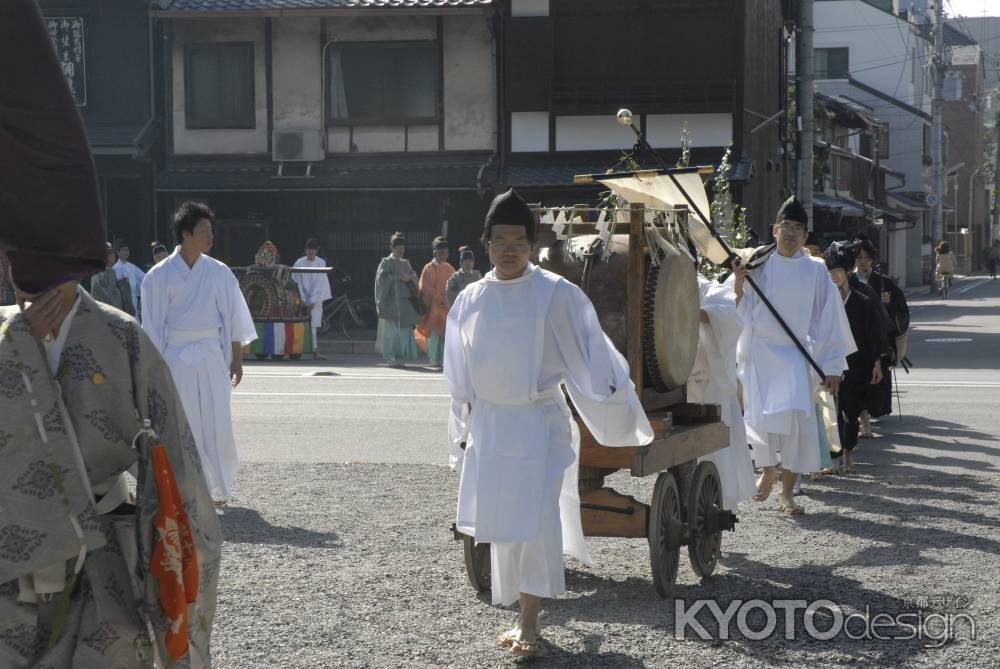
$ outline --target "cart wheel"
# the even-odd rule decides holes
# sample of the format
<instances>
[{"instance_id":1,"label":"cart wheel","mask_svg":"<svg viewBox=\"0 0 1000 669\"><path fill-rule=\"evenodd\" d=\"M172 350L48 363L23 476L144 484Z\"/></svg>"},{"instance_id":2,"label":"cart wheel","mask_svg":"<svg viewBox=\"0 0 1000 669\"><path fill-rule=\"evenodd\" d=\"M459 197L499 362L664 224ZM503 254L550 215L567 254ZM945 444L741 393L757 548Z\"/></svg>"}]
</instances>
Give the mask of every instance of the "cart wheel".
<instances>
[{"instance_id":1,"label":"cart wheel","mask_svg":"<svg viewBox=\"0 0 1000 669\"><path fill-rule=\"evenodd\" d=\"M704 578L710 576L715 570L721 551L722 530L719 526L718 515L722 510L722 497L720 481L716 466L712 462L704 461L698 464L691 487L687 511L687 521L690 532L688 551L692 568L698 576Z\"/></svg>"},{"instance_id":2,"label":"cart wheel","mask_svg":"<svg viewBox=\"0 0 1000 669\"><path fill-rule=\"evenodd\" d=\"M655 485L651 502L648 533L653 581L657 592L662 598L666 598L676 580L683 527L681 515L681 502L676 481L673 474L669 472L660 472Z\"/></svg>"},{"instance_id":3,"label":"cart wheel","mask_svg":"<svg viewBox=\"0 0 1000 669\"><path fill-rule=\"evenodd\" d=\"M491 567L490 544L486 543L476 544L474 538L466 536L463 541L464 560L469 580L476 592L484 592L491 589Z\"/></svg>"}]
</instances>

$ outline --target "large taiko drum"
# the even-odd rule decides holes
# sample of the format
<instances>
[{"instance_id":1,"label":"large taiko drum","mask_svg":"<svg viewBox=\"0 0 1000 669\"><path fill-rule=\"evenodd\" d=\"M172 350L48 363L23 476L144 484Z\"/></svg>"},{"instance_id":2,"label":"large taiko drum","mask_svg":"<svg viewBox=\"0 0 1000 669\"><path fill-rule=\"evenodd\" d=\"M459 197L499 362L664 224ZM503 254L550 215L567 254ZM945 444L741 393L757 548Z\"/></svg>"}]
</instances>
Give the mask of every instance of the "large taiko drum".
<instances>
[{"instance_id":1,"label":"large taiko drum","mask_svg":"<svg viewBox=\"0 0 1000 669\"><path fill-rule=\"evenodd\" d=\"M693 368L698 346L700 305L696 271L692 258L662 237L659 243L662 259L655 265L647 258L645 289L643 297L643 348L646 365L645 377L657 391L666 392L684 385ZM551 242L539 250L539 263L541 267L558 274L581 287L589 296L594 305L603 328L617 348L625 355L627 342L628 265L629 235L613 234L606 246L597 235L589 234Z\"/></svg>"}]
</instances>

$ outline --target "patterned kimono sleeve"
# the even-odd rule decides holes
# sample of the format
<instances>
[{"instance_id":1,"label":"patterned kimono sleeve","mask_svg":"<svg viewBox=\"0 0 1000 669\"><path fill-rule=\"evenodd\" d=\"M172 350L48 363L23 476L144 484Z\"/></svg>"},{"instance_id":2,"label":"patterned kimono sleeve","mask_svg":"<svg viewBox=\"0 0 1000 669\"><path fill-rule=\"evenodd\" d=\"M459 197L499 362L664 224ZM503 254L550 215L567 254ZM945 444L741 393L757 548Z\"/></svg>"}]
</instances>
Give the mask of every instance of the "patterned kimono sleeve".
<instances>
[{"instance_id":1,"label":"patterned kimono sleeve","mask_svg":"<svg viewBox=\"0 0 1000 669\"><path fill-rule=\"evenodd\" d=\"M195 442L167 366L143 331L136 326L132 365L135 400L140 420L149 420L165 449L183 508L189 522L195 548L199 579L197 596L188 607L188 666L197 669L210 667L210 633L215 612L221 543L221 527L203 475L201 462ZM150 561L156 540L154 524L160 505L151 452L153 443L142 437L137 445L139 452L137 498L139 529L139 575L142 580L144 605L152 623L161 657L165 657L165 638L168 622L160 603L160 590L157 578L151 574Z\"/></svg>"}]
</instances>

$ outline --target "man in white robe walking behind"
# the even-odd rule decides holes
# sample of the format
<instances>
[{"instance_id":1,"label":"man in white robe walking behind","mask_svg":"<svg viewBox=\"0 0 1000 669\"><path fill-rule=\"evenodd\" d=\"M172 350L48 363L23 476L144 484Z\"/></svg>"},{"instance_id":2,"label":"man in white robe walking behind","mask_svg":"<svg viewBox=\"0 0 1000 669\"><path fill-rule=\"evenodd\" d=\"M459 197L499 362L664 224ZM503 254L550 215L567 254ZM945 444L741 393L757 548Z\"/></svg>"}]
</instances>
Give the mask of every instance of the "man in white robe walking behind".
<instances>
[{"instance_id":1,"label":"man in white robe walking behind","mask_svg":"<svg viewBox=\"0 0 1000 669\"><path fill-rule=\"evenodd\" d=\"M520 599L520 617L515 628L501 635L498 642L516 655L530 656L538 652L538 616L542 597L555 597L566 590L562 558L564 550L589 565L590 557L583 537L578 492L579 433L563 395L563 384L582 418L598 442L610 446L635 446L651 442L653 434L630 379L628 365L602 330L592 303L576 285L529 262L536 237L533 213L513 190L497 196L490 208L482 238L495 269L459 294L449 313L445 338L444 371L453 400L449 430L452 466L461 470L456 528L480 543L490 543L493 604L510 605Z\"/></svg>"},{"instance_id":2,"label":"man in white robe walking behind","mask_svg":"<svg viewBox=\"0 0 1000 669\"><path fill-rule=\"evenodd\" d=\"M242 379L242 348L257 338L252 318L236 279L228 266L206 255L212 249L214 213L204 204L185 202L174 216L175 237L179 245L167 259L150 270L142 284L142 326L169 366L197 445L209 490L217 505L222 506L228 501L239 462L233 434L230 403L232 390Z\"/></svg>"},{"instance_id":3,"label":"man in white robe walking behind","mask_svg":"<svg viewBox=\"0 0 1000 669\"><path fill-rule=\"evenodd\" d=\"M819 433L814 409L819 383L824 383L836 397L843 372L847 369L846 356L855 350L842 300L822 261L811 257L803 251L808 219L805 209L793 196L780 209L773 230L777 247L752 272L755 281L802 345L806 347L824 374L821 380L753 288L744 289L748 270L738 261L734 261L735 289L738 310L744 324L738 347L738 373L744 396L744 419L755 463L764 470L758 482L755 501L765 501L781 474L780 510L789 514L802 514L805 510L793 502L793 489L799 474L819 471Z\"/></svg>"},{"instance_id":4,"label":"man in white robe walking behind","mask_svg":"<svg viewBox=\"0 0 1000 669\"><path fill-rule=\"evenodd\" d=\"M318 337L323 315L323 305L325 301L333 298L328 275L319 273L293 273L292 278L298 285L303 304L310 310L313 340L314 359L322 359L319 349ZM326 260L318 256L319 240L314 237L307 241L305 250L306 255L298 259L293 266L298 268L307 267L317 268L326 266Z\"/></svg>"}]
</instances>

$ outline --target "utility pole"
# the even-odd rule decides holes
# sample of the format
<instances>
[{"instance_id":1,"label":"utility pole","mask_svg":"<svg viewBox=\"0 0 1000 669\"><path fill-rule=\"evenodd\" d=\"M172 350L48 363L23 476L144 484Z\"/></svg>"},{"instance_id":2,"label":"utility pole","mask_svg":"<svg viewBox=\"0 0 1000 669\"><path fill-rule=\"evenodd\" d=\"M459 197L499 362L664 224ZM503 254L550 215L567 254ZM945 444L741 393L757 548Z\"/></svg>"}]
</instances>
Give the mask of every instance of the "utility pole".
<instances>
[{"instance_id":1,"label":"utility pole","mask_svg":"<svg viewBox=\"0 0 1000 669\"><path fill-rule=\"evenodd\" d=\"M813 39L814 35L814 0L800 0L796 36L796 85L799 133L799 139L796 186L796 193L808 215L808 227L811 231L814 227L813 204L813 185L815 117L814 112L815 84Z\"/></svg>"},{"instance_id":2,"label":"utility pole","mask_svg":"<svg viewBox=\"0 0 1000 669\"><path fill-rule=\"evenodd\" d=\"M994 157L995 161L994 170L994 185L991 203L993 207L992 218L993 224L989 241L991 245L994 240L1000 238L1000 112L997 112L994 119L995 127L995 150Z\"/></svg>"},{"instance_id":3,"label":"utility pole","mask_svg":"<svg viewBox=\"0 0 1000 669\"><path fill-rule=\"evenodd\" d=\"M944 76L948 66L943 37L943 0L933 0L934 10L933 32L934 44L931 62L933 79L932 120L932 192L935 198L932 209L931 232L931 242L933 246L943 238L943 198L945 190L944 183L943 148L943 90ZM932 247L931 258L931 285L936 291L936 257Z\"/></svg>"}]
</instances>

